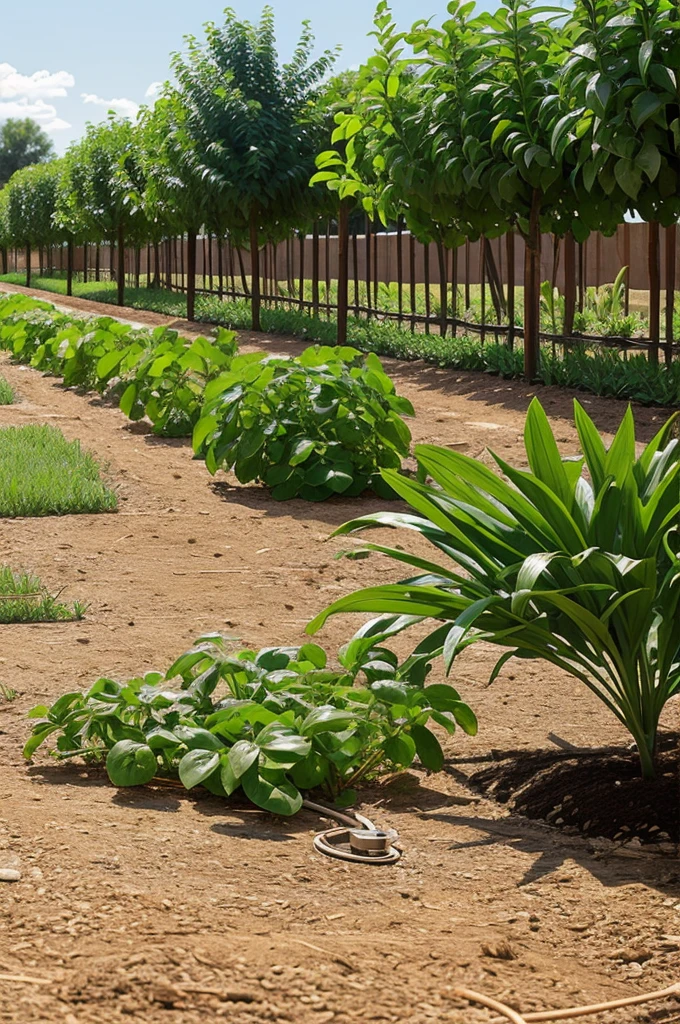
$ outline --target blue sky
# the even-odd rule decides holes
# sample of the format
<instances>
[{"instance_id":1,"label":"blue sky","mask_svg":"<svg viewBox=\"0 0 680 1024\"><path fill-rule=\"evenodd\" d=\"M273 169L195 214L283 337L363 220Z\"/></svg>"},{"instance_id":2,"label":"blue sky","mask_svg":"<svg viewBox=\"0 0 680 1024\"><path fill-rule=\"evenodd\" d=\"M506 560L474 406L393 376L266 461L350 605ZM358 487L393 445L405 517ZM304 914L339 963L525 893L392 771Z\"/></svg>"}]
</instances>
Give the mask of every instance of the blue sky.
<instances>
[{"instance_id":1,"label":"blue sky","mask_svg":"<svg viewBox=\"0 0 680 1024\"><path fill-rule=\"evenodd\" d=\"M220 21L225 0L153 0L71 0L59 6L52 0L36 0L12 5L11 19L4 20L0 53L0 121L13 116L31 116L40 122L52 137L59 152L82 133L86 122L102 120L111 107L124 114L133 114L138 104L145 102L149 87L169 77L169 53L181 47L184 34L200 35L205 21ZM359 64L372 51L372 40L366 37L372 26L373 0L281 0L271 3L275 10L279 53L286 59L295 44L302 19L311 20L318 49L343 44L337 70ZM393 0L392 7L398 23L407 27L418 18L433 16L439 22L446 16L444 0L429 0L425 6L418 0ZM233 2L239 17L257 21L262 4ZM491 0L480 0L479 10L497 5Z\"/></svg>"}]
</instances>

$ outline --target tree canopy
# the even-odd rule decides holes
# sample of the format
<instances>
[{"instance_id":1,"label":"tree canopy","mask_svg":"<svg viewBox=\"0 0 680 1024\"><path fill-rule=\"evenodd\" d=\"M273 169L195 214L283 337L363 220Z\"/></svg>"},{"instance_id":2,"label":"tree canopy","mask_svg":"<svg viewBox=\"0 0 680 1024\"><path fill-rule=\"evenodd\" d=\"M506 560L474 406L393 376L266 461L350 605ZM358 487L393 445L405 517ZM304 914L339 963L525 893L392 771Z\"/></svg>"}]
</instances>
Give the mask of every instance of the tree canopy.
<instances>
[{"instance_id":1,"label":"tree canopy","mask_svg":"<svg viewBox=\"0 0 680 1024\"><path fill-rule=\"evenodd\" d=\"M14 173L29 165L46 162L55 155L52 141L45 131L32 118L9 118L0 125L0 186L6 184Z\"/></svg>"}]
</instances>

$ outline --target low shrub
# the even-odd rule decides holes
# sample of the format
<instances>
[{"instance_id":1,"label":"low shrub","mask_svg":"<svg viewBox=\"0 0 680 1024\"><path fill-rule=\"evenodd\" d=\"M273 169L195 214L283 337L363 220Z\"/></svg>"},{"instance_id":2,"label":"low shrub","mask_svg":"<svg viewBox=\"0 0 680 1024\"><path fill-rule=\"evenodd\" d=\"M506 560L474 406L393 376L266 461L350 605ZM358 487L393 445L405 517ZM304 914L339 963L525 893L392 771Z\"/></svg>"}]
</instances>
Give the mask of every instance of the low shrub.
<instances>
[{"instance_id":1,"label":"low shrub","mask_svg":"<svg viewBox=\"0 0 680 1024\"><path fill-rule=\"evenodd\" d=\"M396 395L394 386L375 354L364 355L349 347L312 347L297 357L242 356L234 360L230 370L205 386L203 411L194 432L194 450L203 453L210 473L221 467L233 469L240 482L261 481L271 488L274 499L283 500L298 497L320 502L334 494L357 495L370 486L387 497L391 493L380 476L380 468L401 468L401 458L409 453L410 433L400 414L414 415L410 401Z\"/></svg>"},{"instance_id":2,"label":"low shrub","mask_svg":"<svg viewBox=\"0 0 680 1024\"><path fill-rule=\"evenodd\" d=\"M58 515L113 511L118 507L115 492L102 481L99 467L93 456L82 450L79 441L68 442L59 430L49 426L28 425L21 427L0 428L0 516L7 517Z\"/></svg>"},{"instance_id":3,"label":"low shrub","mask_svg":"<svg viewBox=\"0 0 680 1024\"><path fill-rule=\"evenodd\" d=\"M433 721L452 734L458 726L471 735L476 732L476 717L449 684L424 686L429 665L418 657L400 666L395 655L366 637L353 641L340 652L340 669L328 669L325 652L315 644L229 653L221 636L204 636L163 674L155 672L121 683L102 677L88 691L64 693L51 707L36 706L30 716L39 719L23 751L28 759L49 737L56 736L55 758L105 762L111 782L119 786L142 785L158 777L178 777L188 790L200 785L223 798L239 790L258 807L286 816L294 813L301 807L303 791L317 789L343 806L354 801L356 785L380 774L409 767L417 757L424 767L437 772L445 763L440 743L427 724Z\"/></svg>"},{"instance_id":4,"label":"low shrub","mask_svg":"<svg viewBox=\"0 0 680 1024\"><path fill-rule=\"evenodd\" d=\"M50 594L38 577L27 573L14 573L9 566L0 566L0 624L32 622L45 622L79 620L83 618L86 609L82 603L77 601L70 605L60 602L57 595Z\"/></svg>"},{"instance_id":5,"label":"low shrub","mask_svg":"<svg viewBox=\"0 0 680 1024\"><path fill-rule=\"evenodd\" d=\"M9 350L16 359L44 372L63 378L65 385L121 394L120 407L131 419L149 418L156 434L189 436L199 416L205 384L227 368L237 348L235 334L220 328L214 341L201 337L190 341L179 336L178 332L164 327L154 329L136 328L110 317L79 317L60 312L50 305L21 295L0 299L0 346Z\"/></svg>"}]
</instances>

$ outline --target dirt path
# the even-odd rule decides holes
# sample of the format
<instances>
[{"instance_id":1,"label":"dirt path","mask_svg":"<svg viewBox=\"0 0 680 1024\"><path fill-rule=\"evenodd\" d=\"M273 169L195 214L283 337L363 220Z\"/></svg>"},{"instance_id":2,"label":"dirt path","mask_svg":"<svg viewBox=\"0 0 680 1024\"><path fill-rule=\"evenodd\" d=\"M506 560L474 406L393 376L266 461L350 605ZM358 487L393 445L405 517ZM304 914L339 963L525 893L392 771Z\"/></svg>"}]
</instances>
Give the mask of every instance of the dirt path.
<instances>
[{"instance_id":1,"label":"dirt path","mask_svg":"<svg viewBox=\"0 0 680 1024\"><path fill-rule=\"evenodd\" d=\"M38 572L49 586L91 604L82 623L1 627L0 681L20 691L17 700L0 704L0 866L19 865L23 879L14 885L0 883L0 1021L16 1024L194 1024L222 1016L235 1024L281 1021L316 1024L328 1021L481 1022L492 1016L453 997L455 984L466 984L530 1011L628 995L675 981L680 939L680 872L677 861L613 856L610 850L517 817L469 792L459 763L437 777L414 772L365 793L364 811L399 830L405 853L398 867L386 869L339 864L312 853L311 838L320 820L306 812L287 822L210 798L152 788L117 792L96 772L56 766L43 756L27 768L20 755L29 707L105 675L117 677L166 666L203 631L224 630L251 646L299 641L309 618L331 599L369 582L399 578L388 561L336 562L337 543L326 539L332 527L357 513L356 501L275 504L259 487L243 487L224 477L216 486L185 443L159 440L132 427L117 409L64 389L35 371L3 362L1 370L21 396L18 405L0 408L0 425L48 421L82 442L104 462L121 498L118 514L0 522L0 560ZM479 647L461 660L456 683L481 718L480 736L446 741L451 758L472 757L494 749L550 747L551 737L592 746L623 738L597 703L573 681L546 667L507 667L491 690L483 686L495 654ZM416 408L414 439L449 444L478 457L490 443L511 461L521 459L522 414L535 390L517 382L387 361L388 370ZM539 389L565 450L575 449L569 394L552 389ZM623 404L583 397L603 431L616 426ZM336 619L320 637L331 652L346 639L355 623ZM641 441L664 420L660 410L642 410L637 417ZM605 1022L665 1020L644 1009L596 1018ZM260 348L289 351L300 344L283 338L257 338ZM156 325L169 318L129 309L128 319ZM72 307L102 312L101 305L73 299ZM666 726L678 726L676 706L666 714ZM383 501L361 501L361 511L382 507ZM3 974L37 981L3 981Z\"/></svg>"}]
</instances>

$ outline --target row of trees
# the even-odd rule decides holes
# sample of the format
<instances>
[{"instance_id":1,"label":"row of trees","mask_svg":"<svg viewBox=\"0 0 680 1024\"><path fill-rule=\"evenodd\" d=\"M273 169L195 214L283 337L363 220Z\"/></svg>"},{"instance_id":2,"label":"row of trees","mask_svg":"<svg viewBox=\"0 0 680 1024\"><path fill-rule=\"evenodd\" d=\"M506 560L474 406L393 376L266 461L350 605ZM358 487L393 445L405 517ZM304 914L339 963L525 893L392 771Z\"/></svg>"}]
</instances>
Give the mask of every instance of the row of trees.
<instances>
[{"instance_id":1,"label":"row of trees","mask_svg":"<svg viewBox=\"0 0 680 1024\"><path fill-rule=\"evenodd\" d=\"M408 32L399 31L383 1L375 17L376 52L360 71L349 110L337 113L332 148L319 155L317 181L324 181L343 201L358 201L385 220L400 214L420 240L437 242L440 248L459 245L463 240L507 235L509 250L518 231L525 239L524 307L525 369L530 378L536 372L539 350L540 242L542 230L564 238L565 263L573 268L575 241L583 241L593 230L612 235L627 213L637 210L650 224L650 324L650 358L658 358L659 320L659 225L675 225L680 215L680 105L676 69L680 69L680 8L671 0L575 0L570 10L537 7L528 0L503 0L499 11L474 16L474 4L454 0L448 6L449 17L440 29L422 20ZM575 289L566 295L566 335L572 331ZM576 280L566 265L566 280Z\"/></svg>"},{"instance_id":2,"label":"row of trees","mask_svg":"<svg viewBox=\"0 0 680 1024\"><path fill-rule=\"evenodd\" d=\"M136 123L111 116L107 122L89 126L83 139L72 145L62 159L17 171L0 194L0 247L26 247L29 276L31 249L87 242L108 242L117 256L118 302L124 303L124 250L180 234L188 237L187 296L189 319L194 315L197 234L203 229L250 246L252 257L251 287L253 327L259 330L260 296L258 251L262 243L288 237L292 230L305 230L320 215L334 210L335 199L323 186L309 187L317 153L326 145L332 128L333 95L343 81L326 83L336 55L331 50L312 60L313 37L306 24L291 60L280 66L275 45L273 12L266 7L258 25L240 21L228 10L224 26L208 25L203 43L189 36L185 51L171 58L175 84L167 84L153 108L143 108Z\"/></svg>"},{"instance_id":3,"label":"row of trees","mask_svg":"<svg viewBox=\"0 0 680 1024\"><path fill-rule=\"evenodd\" d=\"M196 235L203 229L251 247L253 328L259 329L259 245L305 230L320 215L336 215L339 223L339 336L346 322L347 219L357 207L387 223L401 216L420 241L438 243L442 286L446 299L446 250L469 240L506 235L510 257L517 231L525 238L524 308L525 370L530 378L537 370L539 345L540 241L542 230L563 238L568 282L576 244L594 231L612 234L628 212L636 209L650 224L650 338L659 339L659 225L675 225L680 215L680 102L675 69L680 68L680 13L674 0L576 0L569 11L534 7L530 0L504 0L496 13L475 15L473 4L454 0L440 29L425 21L401 32L383 0L375 17L376 51L358 73L328 80L335 56L331 50L312 60L312 37L306 25L292 60L281 67L276 54L272 11L267 7L258 26L239 21L228 11L224 26L208 25L204 42L189 37L185 52L172 58L175 85L168 84L153 109L143 109L136 124L114 119L89 129L61 161L19 171L0 194L0 243L31 246L78 241L107 241L117 248L119 299L122 303L124 245L152 244L177 233L188 236L188 316L194 315ZM576 294L566 289L566 334L570 333Z\"/></svg>"}]
</instances>

